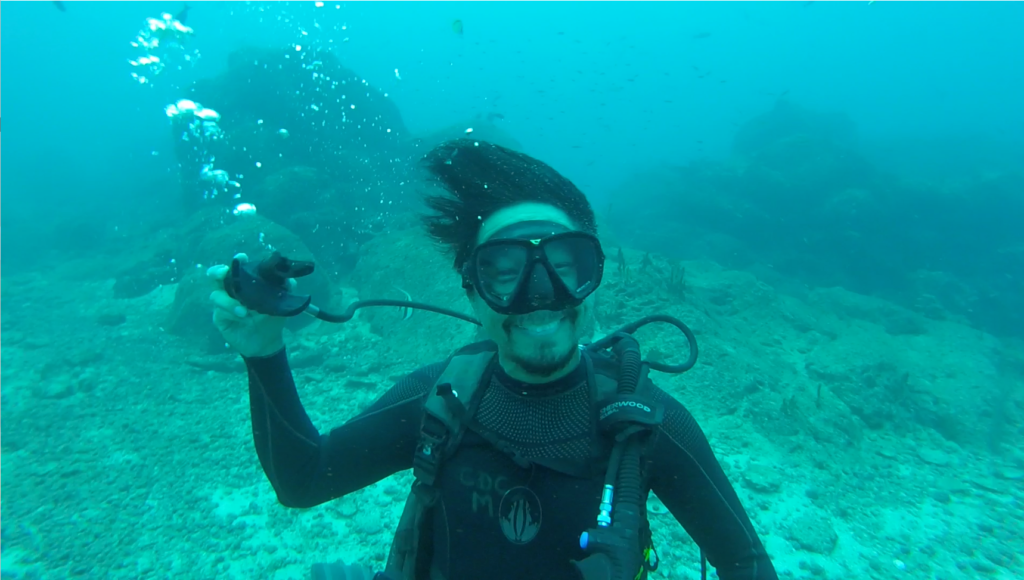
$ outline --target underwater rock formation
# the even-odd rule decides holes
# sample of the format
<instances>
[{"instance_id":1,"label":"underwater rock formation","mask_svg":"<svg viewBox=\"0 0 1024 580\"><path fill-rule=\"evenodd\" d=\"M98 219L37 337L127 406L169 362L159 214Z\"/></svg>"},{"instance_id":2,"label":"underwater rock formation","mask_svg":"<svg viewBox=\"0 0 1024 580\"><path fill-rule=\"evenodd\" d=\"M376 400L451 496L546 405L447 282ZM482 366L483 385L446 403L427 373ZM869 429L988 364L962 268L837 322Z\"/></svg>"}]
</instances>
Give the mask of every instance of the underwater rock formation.
<instances>
[{"instance_id":1,"label":"underwater rock formation","mask_svg":"<svg viewBox=\"0 0 1024 580\"><path fill-rule=\"evenodd\" d=\"M130 299L146 295L160 286L174 284L180 279L182 272L182 264L176 258L178 247L174 230L170 229L161 229L144 238L138 238L133 245L134 250L124 266L114 274L113 296L120 299Z\"/></svg>"},{"instance_id":2,"label":"underwater rock formation","mask_svg":"<svg viewBox=\"0 0 1024 580\"><path fill-rule=\"evenodd\" d=\"M909 181L877 170L854 149L851 124L840 116L816 114L782 102L775 109L744 126L737 137L737 156L725 162L698 161L682 167L662 168L637 175L611 197L631 201L615 207L608 221L625 245L665 253L677 259L710 259L731 268L751 268L768 277L774 271L816 287L840 286L859 293L879 295L937 320L960 315L978 327L999 335L1020 334L1024 317L1024 242L1018 222L1024 211L1024 175L1004 173L954 185ZM914 332L895 328L894 333Z\"/></svg>"},{"instance_id":3,"label":"underwater rock formation","mask_svg":"<svg viewBox=\"0 0 1024 580\"><path fill-rule=\"evenodd\" d=\"M297 53L280 49L250 48L231 53L226 73L215 78L197 81L187 97L219 111L222 117L218 124L225 135L211 152L216 158L216 167L244 176L241 182L244 189L258 187L262 180L287 167L308 166L323 171L332 181L345 182L357 180L364 173L378 178L402 169L387 160L402 151L408 135L396 105L379 89L368 84L330 53Z\"/></svg>"},{"instance_id":4,"label":"underwater rock formation","mask_svg":"<svg viewBox=\"0 0 1024 580\"><path fill-rule=\"evenodd\" d=\"M282 49L250 48L232 53L226 72L217 77L196 82L187 96L192 102L217 111L216 134L212 139L190 133L179 123L171 123L177 140L176 155L180 164L183 203L190 213L209 206L229 210L242 202L253 204L259 213L289 228L306 242L314 239L330 253L353 242L352 233L366 232L414 200L410 185L415 151L396 105L380 89L370 86L329 52L306 51L299 53ZM213 172L232 187L212 189L207 178ZM326 222L296 215L326 212Z\"/></svg>"},{"instance_id":5,"label":"underwater rock formation","mask_svg":"<svg viewBox=\"0 0 1024 580\"><path fill-rule=\"evenodd\" d=\"M736 134L733 147L735 154L743 156L755 155L781 142L795 138L833 144L841 148L850 149L857 145L856 126L848 116L842 113L830 113L814 111L803 107L786 98L780 98L775 104L772 110L757 116L745 123Z\"/></svg>"}]
</instances>

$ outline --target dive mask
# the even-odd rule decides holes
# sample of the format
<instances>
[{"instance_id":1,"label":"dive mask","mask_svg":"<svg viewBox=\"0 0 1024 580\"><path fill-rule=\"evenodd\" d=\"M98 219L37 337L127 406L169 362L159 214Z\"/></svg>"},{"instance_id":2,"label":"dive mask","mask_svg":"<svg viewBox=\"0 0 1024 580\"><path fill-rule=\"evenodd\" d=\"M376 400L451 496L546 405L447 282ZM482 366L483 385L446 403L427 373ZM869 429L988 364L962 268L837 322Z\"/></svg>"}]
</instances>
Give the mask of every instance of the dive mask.
<instances>
[{"instance_id":1,"label":"dive mask","mask_svg":"<svg viewBox=\"0 0 1024 580\"><path fill-rule=\"evenodd\" d=\"M590 234L570 229L558 223L546 221L527 221L510 225L498 231L488 240L476 247L462 269L464 288L472 287L493 310L504 315L522 314L542 310L561 310L578 306L600 285L605 257L597 238Z\"/></svg>"}]
</instances>

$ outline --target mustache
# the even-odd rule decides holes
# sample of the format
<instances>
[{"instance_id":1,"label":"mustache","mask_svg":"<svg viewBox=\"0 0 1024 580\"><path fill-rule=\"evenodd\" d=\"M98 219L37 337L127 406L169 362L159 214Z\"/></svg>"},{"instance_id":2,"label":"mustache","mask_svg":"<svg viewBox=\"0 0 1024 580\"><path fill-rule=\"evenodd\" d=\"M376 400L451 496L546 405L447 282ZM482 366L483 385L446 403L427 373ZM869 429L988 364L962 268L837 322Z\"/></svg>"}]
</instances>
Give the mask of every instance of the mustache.
<instances>
[{"instance_id":1,"label":"mustache","mask_svg":"<svg viewBox=\"0 0 1024 580\"><path fill-rule=\"evenodd\" d=\"M571 308L562 311L564 314L567 321L574 324L578 319L581 313L579 308ZM511 332L512 327L519 318L516 316L508 316L502 323L502 329L508 333Z\"/></svg>"}]
</instances>

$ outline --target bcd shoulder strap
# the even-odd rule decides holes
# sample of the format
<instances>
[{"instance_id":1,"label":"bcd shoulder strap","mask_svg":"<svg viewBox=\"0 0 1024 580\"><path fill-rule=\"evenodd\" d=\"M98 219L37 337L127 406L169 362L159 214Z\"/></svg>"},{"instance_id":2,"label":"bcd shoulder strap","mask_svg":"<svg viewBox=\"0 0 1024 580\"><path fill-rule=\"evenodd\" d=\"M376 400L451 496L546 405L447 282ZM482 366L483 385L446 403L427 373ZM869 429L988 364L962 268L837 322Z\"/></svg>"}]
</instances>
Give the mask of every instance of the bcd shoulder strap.
<instances>
[{"instance_id":1,"label":"bcd shoulder strap","mask_svg":"<svg viewBox=\"0 0 1024 580\"><path fill-rule=\"evenodd\" d=\"M385 570L387 577L397 580L413 580L422 576L421 571L430 564L425 560L429 555L420 553L422 534L426 532L428 514L440 495L434 484L441 460L457 446L464 429L458 417L454 416L444 398L438 395L440 389L468 406L473 406L480 384L489 374L488 370L496 351L485 343L477 343L459 350L453 355L426 399L420 433L413 460L414 482L406 502L392 545Z\"/></svg>"},{"instance_id":2,"label":"bcd shoulder strap","mask_svg":"<svg viewBox=\"0 0 1024 580\"><path fill-rule=\"evenodd\" d=\"M458 416L457 409L475 409L480 385L489 379L489 368L496 354L487 343L477 343L461 350L453 355L425 401L420 437L415 452L413 463L413 473L416 480L430 486L434 484L441 460L457 447L466 428L464 417Z\"/></svg>"}]
</instances>

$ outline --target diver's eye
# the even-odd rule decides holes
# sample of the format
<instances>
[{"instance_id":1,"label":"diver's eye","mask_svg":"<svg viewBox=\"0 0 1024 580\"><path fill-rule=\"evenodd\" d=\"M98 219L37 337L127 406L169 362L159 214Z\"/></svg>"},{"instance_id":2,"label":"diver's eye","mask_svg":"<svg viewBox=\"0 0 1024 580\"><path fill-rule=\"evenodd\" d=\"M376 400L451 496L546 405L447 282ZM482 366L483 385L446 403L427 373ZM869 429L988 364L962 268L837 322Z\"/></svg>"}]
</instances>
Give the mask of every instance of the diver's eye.
<instances>
[{"instance_id":1,"label":"diver's eye","mask_svg":"<svg viewBox=\"0 0 1024 580\"><path fill-rule=\"evenodd\" d=\"M574 276L576 273L576 267L574 263L570 262L563 263L552 264L557 274L562 277L570 276Z\"/></svg>"},{"instance_id":2,"label":"diver's eye","mask_svg":"<svg viewBox=\"0 0 1024 580\"><path fill-rule=\"evenodd\" d=\"M498 269L495 274L495 281L499 283L511 283L516 281L519 276L519 270L513 269Z\"/></svg>"}]
</instances>

